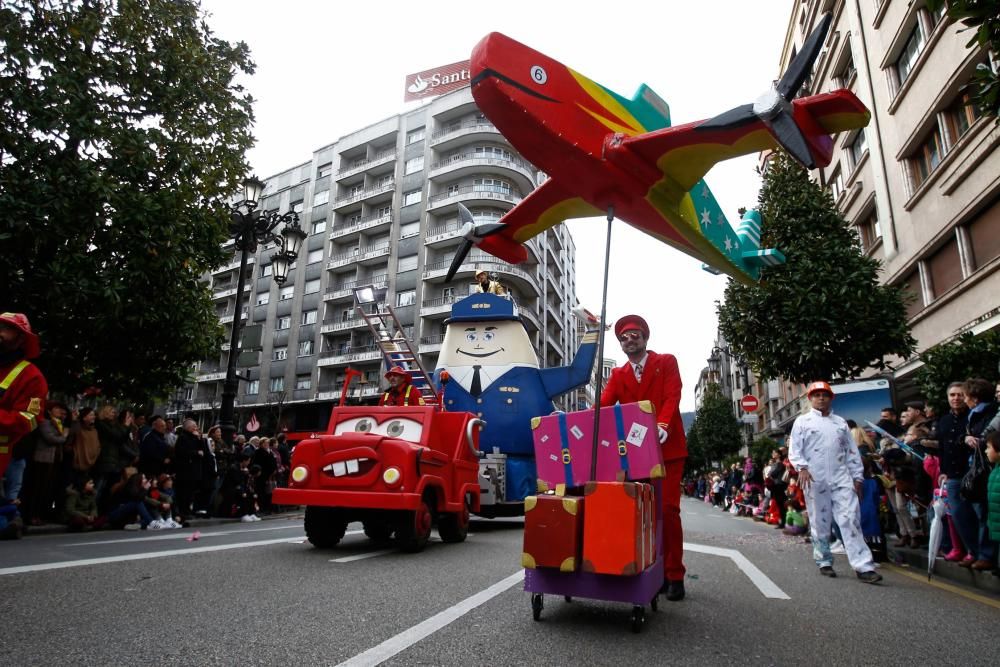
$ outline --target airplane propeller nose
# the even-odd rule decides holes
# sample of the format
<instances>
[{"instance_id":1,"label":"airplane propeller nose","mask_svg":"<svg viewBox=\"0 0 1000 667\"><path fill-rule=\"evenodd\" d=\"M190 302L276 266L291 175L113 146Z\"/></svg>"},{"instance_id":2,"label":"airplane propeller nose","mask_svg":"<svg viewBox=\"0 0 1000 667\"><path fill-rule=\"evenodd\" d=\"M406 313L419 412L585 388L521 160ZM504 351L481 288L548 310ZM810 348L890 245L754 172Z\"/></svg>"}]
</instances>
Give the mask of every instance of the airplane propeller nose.
<instances>
[{"instance_id":1,"label":"airplane propeller nose","mask_svg":"<svg viewBox=\"0 0 1000 667\"><path fill-rule=\"evenodd\" d=\"M487 237L501 232L506 224L497 222L487 222L476 224L472 214L463 204L458 203L459 219L463 224L462 231L463 241L456 252L445 278L445 282L450 282L466 258L472 247Z\"/></svg>"}]
</instances>

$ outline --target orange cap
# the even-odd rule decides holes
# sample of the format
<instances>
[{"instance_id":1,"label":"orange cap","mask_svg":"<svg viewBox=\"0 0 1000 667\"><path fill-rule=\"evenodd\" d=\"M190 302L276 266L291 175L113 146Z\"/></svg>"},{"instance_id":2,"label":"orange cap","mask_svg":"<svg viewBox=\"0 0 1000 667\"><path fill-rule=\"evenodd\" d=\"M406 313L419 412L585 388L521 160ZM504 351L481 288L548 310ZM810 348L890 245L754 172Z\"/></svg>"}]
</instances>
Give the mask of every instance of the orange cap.
<instances>
[{"instance_id":1,"label":"orange cap","mask_svg":"<svg viewBox=\"0 0 1000 667\"><path fill-rule=\"evenodd\" d=\"M831 396L835 395L832 389L828 383L824 381L816 381L811 383L808 387L807 392L807 397L811 396L815 392L819 391L823 391L828 392Z\"/></svg>"}]
</instances>

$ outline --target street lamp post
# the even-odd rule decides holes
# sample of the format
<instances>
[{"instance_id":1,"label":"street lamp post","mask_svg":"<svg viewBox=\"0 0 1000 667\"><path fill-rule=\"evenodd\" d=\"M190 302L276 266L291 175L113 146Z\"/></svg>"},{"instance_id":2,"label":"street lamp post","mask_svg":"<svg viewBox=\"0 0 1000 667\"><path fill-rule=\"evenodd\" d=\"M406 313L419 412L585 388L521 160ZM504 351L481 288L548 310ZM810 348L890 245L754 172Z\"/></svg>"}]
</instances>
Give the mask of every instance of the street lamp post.
<instances>
[{"instance_id":1,"label":"street lamp post","mask_svg":"<svg viewBox=\"0 0 1000 667\"><path fill-rule=\"evenodd\" d=\"M246 278L245 273L249 255L257 250L259 244L276 243L281 250L272 259L273 279L279 286L286 281L290 265L295 261L306 234L300 227L297 212L288 212L282 215L275 212L266 213L257 209L265 184L254 176L243 181L243 200L229 207L231 215L230 233L241 256L237 285L236 304L228 353L226 377L224 384L219 419L219 423L224 441L231 446L235 431L234 410L239 378L236 369L239 352L239 341L242 328L242 297ZM280 224L284 224L280 235L275 234L274 230Z\"/></svg>"}]
</instances>

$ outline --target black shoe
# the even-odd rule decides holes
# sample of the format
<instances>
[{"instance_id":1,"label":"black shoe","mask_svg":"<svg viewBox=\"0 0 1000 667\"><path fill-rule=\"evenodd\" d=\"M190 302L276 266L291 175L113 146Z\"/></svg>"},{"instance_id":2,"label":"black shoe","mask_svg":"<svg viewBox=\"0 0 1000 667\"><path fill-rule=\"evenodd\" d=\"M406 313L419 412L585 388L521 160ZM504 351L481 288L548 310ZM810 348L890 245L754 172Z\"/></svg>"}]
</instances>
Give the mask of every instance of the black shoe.
<instances>
[{"instance_id":1,"label":"black shoe","mask_svg":"<svg viewBox=\"0 0 1000 667\"><path fill-rule=\"evenodd\" d=\"M685 590L683 580L678 581L671 581L665 582L661 590L668 601L679 601L685 598Z\"/></svg>"},{"instance_id":2,"label":"black shoe","mask_svg":"<svg viewBox=\"0 0 1000 667\"><path fill-rule=\"evenodd\" d=\"M820 573L825 576L832 578L836 578L837 577L836 573L832 567L833 566L820 566Z\"/></svg>"},{"instance_id":3,"label":"black shoe","mask_svg":"<svg viewBox=\"0 0 1000 667\"><path fill-rule=\"evenodd\" d=\"M857 573L858 579L865 583L874 584L880 582L883 578L882 576L873 570L871 571L861 572Z\"/></svg>"}]
</instances>

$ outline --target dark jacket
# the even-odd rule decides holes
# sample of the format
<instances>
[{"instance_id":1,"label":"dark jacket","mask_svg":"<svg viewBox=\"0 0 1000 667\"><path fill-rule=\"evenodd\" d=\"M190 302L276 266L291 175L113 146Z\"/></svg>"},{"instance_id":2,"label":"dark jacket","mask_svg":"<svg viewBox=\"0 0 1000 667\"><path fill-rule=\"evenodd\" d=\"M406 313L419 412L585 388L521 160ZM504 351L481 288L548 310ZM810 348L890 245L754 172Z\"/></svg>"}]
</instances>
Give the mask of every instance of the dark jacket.
<instances>
[{"instance_id":1,"label":"dark jacket","mask_svg":"<svg viewBox=\"0 0 1000 667\"><path fill-rule=\"evenodd\" d=\"M251 459L251 465L259 465L261 469L261 479L265 481L269 479L277 470L277 462L269 447L268 449L261 447L256 449Z\"/></svg>"},{"instance_id":2,"label":"dark jacket","mask_svg":"<svg viewBox=\"0 0 1000 667\"><path fill-rule=\"evenodd\" d=\"M111 420L98 419L95 424L101 445L101 450L96 465L96 471L102 474L119 472L124 467L130 465L138 455L132 444L130 430L119 422Z\"/></svg>"},{"instance_id":3,"label":"dark jacket","mask_svg":"<svg viewBox=\"0 0 1000 667\"><path fill-rule=\"evenodd\" d=\"M164 461L169 455L169 446L163 434L153 429L149 429L142 437L139 445L140 455L139 468L149 478L155 478L164 472Z\"/></svg>"},{"instance_id":4,"label":"dark jacket","mask_svg":"<svg viewBox=\"0 0 1000 667\"><path fill-rule=\"evenodd\" d=\"M199 437L186 430L179 433L175 449L174 469L176 474L177 483L192 482L201 482L203 475L203 453L200 457L198 453L204 445Z\"/></svg>"},{"instance_id":5,"label":"dark jacket","mask_svg":"<svg viewBox=\"0 0 1000 667\"><path fill-rule=\"evenodd\" d=\"M967 471L969 466L968 461L970 451L964 441L966 435L968 410L964 409L957 414L949 411L938 420L937 434L940 456L940 471L950 479L960 479Z\"/></svg>"}]
</instances>

